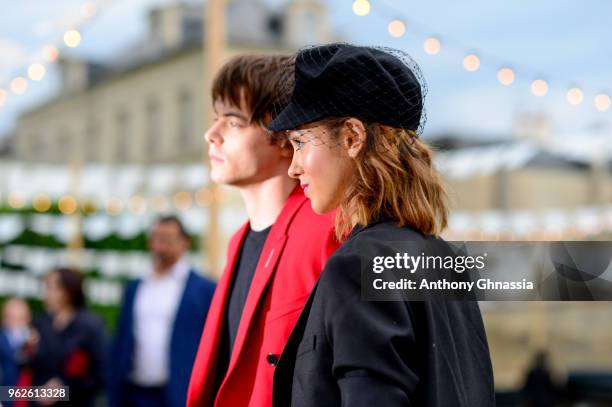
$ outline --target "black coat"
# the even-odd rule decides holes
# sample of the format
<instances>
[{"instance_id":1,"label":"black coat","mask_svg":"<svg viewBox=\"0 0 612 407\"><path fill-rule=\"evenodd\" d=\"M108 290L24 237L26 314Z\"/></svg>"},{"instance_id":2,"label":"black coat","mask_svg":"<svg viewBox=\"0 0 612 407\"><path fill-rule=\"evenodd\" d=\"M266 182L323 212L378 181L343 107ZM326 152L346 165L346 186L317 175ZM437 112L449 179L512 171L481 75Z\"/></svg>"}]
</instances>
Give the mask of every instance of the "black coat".
<instances>
[{"instance_id":1,"label":"black coat","mask_svg":"<svg viewBox=\"0 0 612 407\"><path fill-rule=\"evenodd\" d=\"M32 384L36 386L44 385L48 380L55 377L60 379L69 389L69 401L58 403L62 405L82 407L91 406L103 388L104 366L104 361L106 342L106 334L103 321L96 315L85 309L79 309L67 326L60 330L56 330L53 326L53 319L51 315L45 313L35 318L33 324L40 337L36 353L30 362L31 368L33 373Z\"/></svg>"},{"instance_id":2,"label":"black coat","mask_svg":"<svg viewBox=\"0 0 612 407\"><path fill-rule=\"evenodd\" d=\"M410 240L424 243L430 239L409 228L400 228L389 222L379 222L355 231L329 260L303 311L276 367L274 376L273 407L378 406L382 407L405 406L446 406L487 407L495 405L492 368L483 324L477 301L423 301L419 302L395 301L361 301L361 258L366 253L388 253L392 243Z\"/></svg>"}]
</instances>

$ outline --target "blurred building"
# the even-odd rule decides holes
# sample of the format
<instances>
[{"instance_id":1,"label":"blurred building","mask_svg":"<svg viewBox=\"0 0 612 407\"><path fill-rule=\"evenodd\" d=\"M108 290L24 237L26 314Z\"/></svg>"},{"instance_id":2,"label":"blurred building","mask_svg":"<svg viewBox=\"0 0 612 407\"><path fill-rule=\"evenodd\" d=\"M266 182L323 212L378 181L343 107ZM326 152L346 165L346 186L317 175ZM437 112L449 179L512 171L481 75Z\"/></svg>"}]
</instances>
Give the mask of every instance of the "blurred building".
<instances>
[{"instance_id":1,"label":"blurred building","mask_svg":"<svg viewBox=\"0 0 612 407\"><path fill-rule=\"evenodd\" d=\"M547 240L610 240L612 236L612 151L609 142L611 134L605 131L586 134L575 134L562 138L551 134L551 127L541 115L531 115L520 120L514 137L480 139L448 136L436 138L430 141L438 147L435 163L444 176L451 200L451 214L449 226L444 235L448 240L515 240L520 241ZM486 302L481 303L494 369L497 392L513 394L509 405L515 405L517 394L523 384L534 355L541 350L547 351L555 377L562 385L568 376L585 373L609 380L612 376L612 332L608 321L612 320L612 308L609 303L595 302Z\"/></svg>"},{"instance_id":2,"label":"blurred building","mask_svg":"<svg viewBox=\"0 0 612 407\"><path fill-rule=\"evenodd\" d=\"M537 138L507 138L495 140L486 140L451 138L439 138L431 141L440 149L435 157L437 166L444 175L451 201L451 219L446 237L457 239L520 240L596 239L612 237L612 161L606 152L607 146L600 147L609 135L580 135L583 147L573 146L567 147L550 142L542 142L540 133Z\"/></svg>"},{"instance_id":3,"label":"blurred building","mask_svg":"<svg viewBox=\"0 0 612 407\"><path fill-rule=\"evenodd\" d=\"M111 60L93 61L62 53L57 65L62 86L54 97L20 116L15 131L0 141L0 264L0 294L40 298L40 285L37 278L52 265L72 263L87 272L93 301L99 304L113 306L119 300L122 279L139 275L148 265L146 232L157 214L170 211L178 213L190 233L202 246L208 238L220 241L218 257L225 253L224 240L247 218L239 199L227 190L211 190L203 162L206 157L203 135L211 110L209 77L204 69L207 52L203 47L204 4L177 2L150 10L147 16L148 30L146 37L126 52ZM280 8L272 8L257 0L229 0L226 9L226 58L238 53L292 53L300 46L332 40L326 7L318 0L292 0ZM221 207L218 214L221 230L217 236L204 236L209 224L209 210L213 202ZM191 253L193 263L205 272L209 254L195 251ZM65 249L77 237L84 245L73 253Z\"/></svg>"},{"instance_id":4,"label":"blurred building","mask_svg":"<svg viewBox=\"0 0 612 407\"><path fill-rule=\"evenodd\" d=\"M57 97L21 116L14 136L12 158L21 161L43 163L66 163L70 161L143 164L160 163L197 162L203 158L203 132L210 104L203 62L207 51L202 49L203 15L202 5L178 3L150 11L148 17L149 33L143 41L120 58L112 61L94 62L74 57L62 57L59 62L61 89ZM319 1L301 0L290 2L281 10L271 9L260 1L236 0L228 3L226 14L227 39L228 43L226 55L247 52L267 52L292 51L301 46L330 40L327 11Z\"/></svg>"}]
</instances>

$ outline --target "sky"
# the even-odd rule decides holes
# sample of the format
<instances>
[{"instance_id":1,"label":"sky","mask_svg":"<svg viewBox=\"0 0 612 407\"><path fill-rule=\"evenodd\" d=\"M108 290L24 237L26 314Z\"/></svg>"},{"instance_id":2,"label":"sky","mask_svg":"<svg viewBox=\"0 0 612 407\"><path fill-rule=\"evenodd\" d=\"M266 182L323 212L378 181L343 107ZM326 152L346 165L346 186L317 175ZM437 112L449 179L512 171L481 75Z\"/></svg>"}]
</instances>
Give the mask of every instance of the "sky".
<instances>
[{"instance_id":1,"label":"sky","mask_svg":"<svg viewBox=\"0 0 612 407\"><path fill-rule=\"evenodd\" d=\"M447 133L475 137L494 138L512 135L516 119L524 114L539 113L548 115L555 137L567 140L577 139L596 130L612 136L612 108L602 112L596 111L593 100L596 93L605 92L612 96L612 10L612 3L606 0L564 1L541 0L535 1L520 0L509 2L485 0L444 1L372 0L370 14L361 18L351 11L352 0L330 0L323 2L329 9L332 32L344 40L366 45L384 45L407 51L419 64L428 83L426 136ZM40 60L40 49L47 43L61 44L62 33L80 19L83 0L21 0L2 7L0 19L0 88L6 90L13 76L25 74L28 64ZM143 38L146 33L146 13L152 6L173 2L173 0L101 0L95 17L81 26L82 42L71 54L101 61L110 61ZM31 108L57 93L58 85L57 74L52 66L41 82L32 82L24 95L16 96L10 92L0 111L0 135L10 133L20 112ZM496 80L496 71L505 64L515 69L516 81L507 88ZM545 97L535 97L530 90L531 80L545 78L551 87ZM441 53L433 56L424 53L423 42L428 36L436 36L442 43ZM584 91L584 101L578 106L569 105L565 96L567 88L579 86ZM464 55L473 52L481 57L481 68L475 72L467 72L462 65ZM386 25L393 19L405 21L406 33L400 38L390 37ZM271 7L281 7L288 0L263 0Z\"/></svg>"}]
</instances>

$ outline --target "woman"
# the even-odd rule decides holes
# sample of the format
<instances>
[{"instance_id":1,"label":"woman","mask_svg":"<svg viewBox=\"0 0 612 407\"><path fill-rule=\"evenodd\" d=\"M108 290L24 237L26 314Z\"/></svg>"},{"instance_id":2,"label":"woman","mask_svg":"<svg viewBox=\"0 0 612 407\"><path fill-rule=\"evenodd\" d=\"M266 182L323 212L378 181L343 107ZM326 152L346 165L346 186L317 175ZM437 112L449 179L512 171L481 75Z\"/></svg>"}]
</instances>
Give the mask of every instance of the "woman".
<instances>
[{"instance_id":1,"label":"woman","mask_svg":"<svg viewBox=\"0 0 612 407\"><path fill-rule=\"evenodd\" d=\"M53 270L45 276L44 303L47 312L34 319L34 327L38 334L38 339L30 364L33 374L32 385L52 387L69 386L69 402L60 402L60 405L69 405L81 407L92 406L102 387L103 365L105 346L104 340L105 334L102 320L85 309L85 296L83 290L83 276L76 270L61 267ZM42 405L53 405L50 400L38 403Z\"/></svg>"},{"instance_id":2,"label":"woman","mask_svg":"<svg viewBox=\"0 0 612 407\"><path fill-rule=\"evenodd\" d=\"M407 302L394 292L387 293L386 301L362 301L361 263L372 259L372 255L394 253L398 242L411 242L412 246L424 251L446 225L447 209L444 190L432 163L430 150L418 136L422 127L424 86L416 64L398 51L353 46L346 44L332 44L299 51L295 64L295 83L290 103L277 115L269 127L272 132L285 134L294 147L293 161L288 173L299 180L316 213L326 213L337 209L336 232L343 245L329 260L303 311L276 368L274 380L274 406L494 406L493 377L486 337L477 303L472 301L433 301Z\"/></svg>"}]
</instances>

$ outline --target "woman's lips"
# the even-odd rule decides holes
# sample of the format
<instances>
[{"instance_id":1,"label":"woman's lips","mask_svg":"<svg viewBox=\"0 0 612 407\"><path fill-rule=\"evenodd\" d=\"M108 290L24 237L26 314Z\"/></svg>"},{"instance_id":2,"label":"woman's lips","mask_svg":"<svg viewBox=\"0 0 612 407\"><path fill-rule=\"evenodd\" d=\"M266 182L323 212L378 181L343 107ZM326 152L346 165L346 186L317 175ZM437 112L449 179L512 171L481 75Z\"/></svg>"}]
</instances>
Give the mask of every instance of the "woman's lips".
<instances>
[{"instance_id":1,"label":"woman's lips","mask_svg":"<svg viewBox=\"0 0 612 407\"><path fill-rule=\"evenodd\" d=\"M309 184L301 184L301 186L304 192L304 194L308 194L307 193L309 189Z\"/></svg>"}]
</instances>

